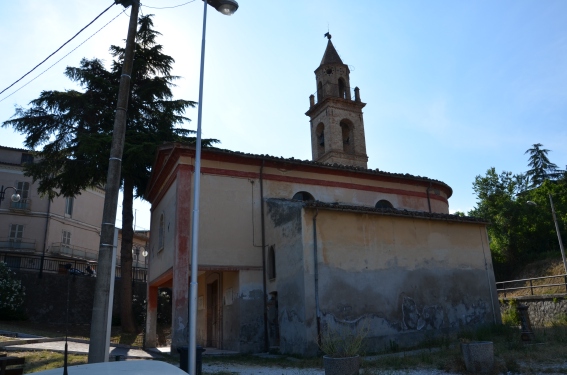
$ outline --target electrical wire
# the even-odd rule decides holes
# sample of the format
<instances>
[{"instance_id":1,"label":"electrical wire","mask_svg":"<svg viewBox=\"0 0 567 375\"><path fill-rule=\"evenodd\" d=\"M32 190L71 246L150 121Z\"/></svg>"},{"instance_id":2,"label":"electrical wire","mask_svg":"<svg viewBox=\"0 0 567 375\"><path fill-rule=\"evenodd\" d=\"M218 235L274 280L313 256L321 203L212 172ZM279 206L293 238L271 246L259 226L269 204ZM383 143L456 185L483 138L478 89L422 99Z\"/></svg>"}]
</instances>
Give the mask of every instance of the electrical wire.
<instances>
[{"instance_id":1,"label":"electrical wire","mask_svg":"<svg viewBox=\"0 0 567 375\"><path fill-rule=\"evenodd\" d=\"M84 27L71 38L62 45L55 51L29 71L16 81L6 88L0 92L0 94L4 93L4 92L17 83L32 72L46 61L52 56L60 50L66 45L70 42L76 37L83 31L93 23L113 6L116 4L114 3L113 3L101 13L96 17L88 24Z\"/></svg>"},{"instance_id":2,"label":"electrical wire","mask_svg":"<svg viewBox=\"0 0 567 375\"><path fill-rule=\"evenodd\" d=\"M186 5L195 1L196 0L192 0L185 3L174 6L164 7L154 7L142 4L140 4L144 7L150 8L153 9L168 9L180 7Z\"/></svg>"},{"instance_id":3,"label":"electrical wire","mask_svg":"<svg viewBox=\"0 0 567 375\"><path fill-rule=\"evenodd\" d=\"M80 47L98 33L126 11L125 9L113 18L107 23L90 36L80 44L78 45L64 56L39 74L33 78L25 84L16 90L0 100L1 102L13 95L41 76L42 75L68 56Z\"/></svg>"}]
</instances>

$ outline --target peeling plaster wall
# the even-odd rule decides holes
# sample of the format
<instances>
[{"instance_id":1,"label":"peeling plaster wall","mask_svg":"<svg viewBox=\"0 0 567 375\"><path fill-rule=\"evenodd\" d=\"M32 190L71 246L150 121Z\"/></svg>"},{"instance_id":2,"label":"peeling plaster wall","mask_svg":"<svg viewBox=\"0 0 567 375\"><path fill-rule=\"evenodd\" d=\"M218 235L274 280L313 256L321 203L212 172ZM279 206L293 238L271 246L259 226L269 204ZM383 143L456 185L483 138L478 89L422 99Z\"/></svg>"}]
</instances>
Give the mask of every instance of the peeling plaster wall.
<instances>
[{"instance_id":1,"label":"peeling plaster wall","mask_svg":"<svg viewBox=\"0 0 567 375\"><path fill-rule=\"evenodd\" d=\"M499 311L495 314L493 307L499 308L494 286L494 278L484 225L418 219L327 210L319 210L317 221L319 292L322 330L328 327L338 330L364 328L370 330L367 338L368 350L382 350L390 345L390 339L402 346L413 344L418 340L440 333L488 322L500 321ZM317 350L317 344L313 242L313 210L303 211L300 203L267 200L268 214L272 226L267 236L277 244L276 253L277 275L275 282L279 300L281 352L314 355Z\"/></svg>"},{"instance_id":2,"label":"peeling plaster wall","mask_svg":"<svg viewBox=\"0 0 567 375\"><path fill-rule=\"evenodd\" d=\"M266 200L267 224L266 236L269 240L267 244L275 244L276 270L276 279L270 284L278 294L278 315L280 334L280 352L285 353L304 353L308 347L306 324L313 325L313 319L306 323L306 305L305 272L302 231L302 206L300 202L295 202L271 200Z\"/></svg>"},{"instance_id":3,"label":"peeling plaster wall","mask_svg":"<svg viewBox=\"0 0 567 375\"><path fill-rule=\"evenodd\" d=\"M260 352L264 351L264 339L263 310L262 271L239 271L239 281L240 289L237 298L239 312L240 316L239 351L245 353Z\"/></svg>"},{"instance_id":4,"label":"peeling plaster wall","mask_svg":"<svg viewBox=\"0 0 567 375\"><path fill-rule=\"evenodd\" d=\"M484 225L404 218L389 216L361 214L333 211L319 211L317 226L319 249L319 281L320 305L323 327L337 328L342 325L352 327L361 326L369 329L368 343L378 351L392 339L403 345L415 343L415 339L439 330L454 330L500 319L500 314L494 312L493 307L498 307L494 284L492 266ZM305 257L308 259L313 240L305 242ZM311 220L304 220L304 232L312 230ZM312 217L313 211L304 216Z\"/></svg>"}]
</instances>

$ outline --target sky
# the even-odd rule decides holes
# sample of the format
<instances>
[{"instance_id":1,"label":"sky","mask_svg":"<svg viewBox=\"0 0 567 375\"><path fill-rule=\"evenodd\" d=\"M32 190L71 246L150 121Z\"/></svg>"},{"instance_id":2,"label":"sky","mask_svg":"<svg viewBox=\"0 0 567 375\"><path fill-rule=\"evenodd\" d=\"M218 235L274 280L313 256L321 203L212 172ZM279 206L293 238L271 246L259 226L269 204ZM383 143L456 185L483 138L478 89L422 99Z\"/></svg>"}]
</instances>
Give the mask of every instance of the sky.
<instances>
[{"instance_id":1,"label":"sky","mask_svg":"<svg viewBox=\"0 0 567 375\"><path fill-rule=\"evenodd\" d=\"M471 210L477 202L472 187L476 175L484 175L489 168L517 173L528 170L525 152L535 142L550 150L549 159L563 169L567 164L567 0L477 0L473 1L423 0L287 0L238 0L240 8L229 18L208 7L202 128L204 137L220 139L222 149L311 160L309 119L305 114L309 107L309 96L316 91L314 71L319 65L328 40L323 36L328 30L342 61L350 66L350 85L359 87L362 101L368 104L363 108L369 169L405 173L440 180L451 186L450 212ZM114 2L102 1L27 0L26 2L0 2L0 90L4 89L48 56ZM0 96L0 123L13 117L15 106L25 107L44 90L81 89L63 75L66 66L79 66L81 59L96 57L110 63L109 45L125 46L129 11L116 4L81 34L31 74ZM165 53L175 58L173 74L181 77L173 90L175 98L197 101L203 12L203 1L195 0L175 8L153 9L184 4L187 0L144 0L141 9L142 14L154 14L154 24ZM24 136L8 128L0 128L0 145L23 148ZM149 203L136 200L136 229L148 229L150 220ZM186 112L193 121L183 127L196 130L197 108ZM21 87L60 59L64 58L25 87ZM119 206L117 225L121 226Z\"/></svg>"}]
</instances>

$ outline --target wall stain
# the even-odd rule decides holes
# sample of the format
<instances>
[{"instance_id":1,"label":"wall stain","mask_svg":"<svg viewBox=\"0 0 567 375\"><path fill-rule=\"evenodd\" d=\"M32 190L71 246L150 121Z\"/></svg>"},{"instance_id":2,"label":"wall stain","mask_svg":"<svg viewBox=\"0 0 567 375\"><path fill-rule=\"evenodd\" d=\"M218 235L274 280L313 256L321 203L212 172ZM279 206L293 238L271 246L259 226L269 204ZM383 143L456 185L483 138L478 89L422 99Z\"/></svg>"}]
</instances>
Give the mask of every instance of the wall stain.
<instances>
[{"instance_id":1,"label":"wall stain","mask_svg":"<svg viewBox=\"0 0 567 375\"><path fill-rule=\"evenodd\" d=\"M420 310L414 300L411 297L403 296L402 313L402 317L403 325L405 330L421 330L430 328L433 329L438 329L442 327L444 319L444 313L442 307L435 305L425 306Z\"/></svg>"},{"instance_id":2,"label":"wall stain","mask_svg":"<svg viewBox=\"0 0 567 375\"><path fill-rule=\"evenodd\" d=\"M291 231L291 233L301 233L301 220L302 202L294 202L286 200L276 199L266 199L266 203L268 208L268 213L275 227L282 227L287 225L291 225L290 229L282 231L282 235L289 236L286 232Z\"/></svg>"}]
</instances>

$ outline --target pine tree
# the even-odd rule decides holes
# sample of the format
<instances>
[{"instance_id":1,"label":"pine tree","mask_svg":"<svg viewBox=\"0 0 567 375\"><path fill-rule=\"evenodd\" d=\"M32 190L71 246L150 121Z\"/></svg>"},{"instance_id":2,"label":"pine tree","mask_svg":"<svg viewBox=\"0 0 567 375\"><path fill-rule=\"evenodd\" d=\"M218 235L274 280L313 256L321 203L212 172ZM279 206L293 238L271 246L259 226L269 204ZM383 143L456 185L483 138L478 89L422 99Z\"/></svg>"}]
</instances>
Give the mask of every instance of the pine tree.
<instances>
[{"instance_id":1,"label":"pine tree","mask_svg":"<svg viewBox=\"0 0 567 375\"><path fill-rule=\"evenodd\" d=\"M17 107L15 117L3 123L3 127L10 126L25 136L24 146L36 151L37 163L25 165L25 174L39 182L39 192L53 198L57 196L73 197L88 187L105 185L118 91L124 53L124 48L111 45L110 52L114 59L108 71L100 59L83 59L79 67L68 67L64 74L71 80L79 84L84 91L43 91L38 98L32 101L30 108ZM133 199L144 194L157 147L164 142L177 141L194 143L193 131L177 127L190 120L183 115L186 109L194 106L195 102L181 99L173 100L171 88L176 77L171 75L173 58L163 53L161 45L157 44L156 37L161 34L153 29L152 15L139 17L131 85L122 168L123 209L122 214L121 275L123 281L132 280L133 208ZM121 320L123 330L129 332L136 331L132 313L132 283L122 281ZM203 146L209 146L217 140L203 140Z\"/></svg>"},{"instance_id":2,"label":"pine tree","mask_svg":"<svg viewBox=\"0 0 567 375\"><path fill-rule=\"evenodd\" d=\"M532 148L528 149L524 154L529 154L528 165L531 168L526 172L526 176L530 179L530 187L533 188L540 186L545 180L552 180L560 178L564 172L558 169L557 165L550 161L547 155L550 150L546 149L542 149L543 145L540 143L533 144Z\"/></svg>"}]
</instances>

